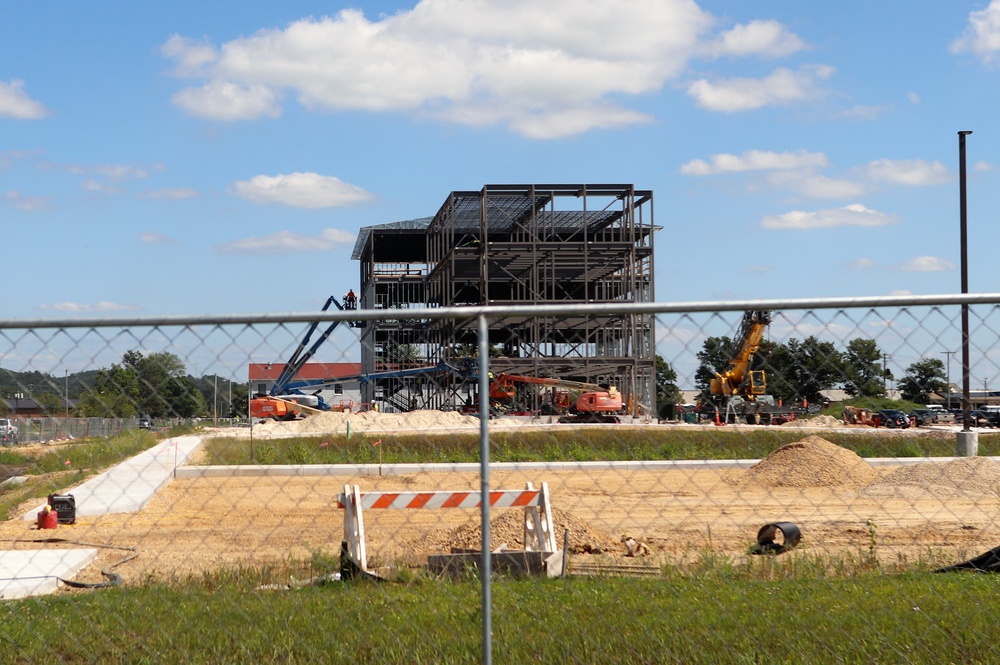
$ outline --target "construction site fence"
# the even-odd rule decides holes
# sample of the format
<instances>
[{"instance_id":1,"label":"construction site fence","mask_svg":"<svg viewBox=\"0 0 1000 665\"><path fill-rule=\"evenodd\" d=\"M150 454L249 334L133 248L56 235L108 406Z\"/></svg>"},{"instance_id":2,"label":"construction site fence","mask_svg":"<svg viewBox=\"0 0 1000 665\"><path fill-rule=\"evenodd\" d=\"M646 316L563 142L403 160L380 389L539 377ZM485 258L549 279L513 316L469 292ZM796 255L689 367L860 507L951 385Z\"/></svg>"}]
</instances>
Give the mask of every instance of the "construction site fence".
<instances>
[{"instance_id":1,"label":"construction site fence","mask_svg":"<svg viewBox=\"0 0 1000 665\"><path fill-rule=\"evenodd\" d=\"M991 576L952 577L943 570L995 571L1000 556L1000 404L1000 294L735 301L562 304L188 316L0 320L0 405L18 433L0 449L0 604L0 651L13 662L202 662L275 660L321 662L758 662L776 656L786 662L998 662L995 627L981 620L998 589ZM252 368L289 361L313 322L333 330L310 362L357 367L368 327L402 317L474 332L444 349L410 339L407 363L447 361L464 372L378 385L379 409L316 411L289 422L217 416L241 411L257 390ZM553 388L528 383L488 401L491 373L509 365L527 373L557 366L578 368L586 380L623 388L622 408L603 421L561 409ZM42 534L38 505L50 494L76 496L76 522ZM610 332L637 318L649 319L649 341L574 338L572 330L606 324ZM572 322L560 343L538 345L526 320ZM765 329L752 349L741 348L746 312L767 312ZM898 425L891 414L949 410L952 417ZM764 372L766 393L747 395L751 371ZM475 497L514 497L512 507L493 507ZM37 413L17 413L12 407L30 393ZM53 581L40 600L26 579ZM80 567L65 563L78 550L94 554ZM863 422L845 422L846 406L867 414ZM712 378L731 387L730 395L711 395ZM340 385L331 400L359 400ZM39 631L39 620L58 622L58 631ZM54 555L54 569L36 569Z\"/></svg>"},{"instance_id":2,"label":"construction site fence","mask_svg":"<svg viewBox=\"0 0 1000 665\"><path fill-rule=\"evenodd\" d=\"M84 439L91 437L112 437L128 430L148 429L156 431L168 431L179 426L189 424L201 424L201 420L177 418L162 418L150 423L148 427L141 425L139 418L90 418L45 416L41 417L23 416L10 416L17 435L9 439L8 445L39 443L37 444L50 444L67 440ZM209 424L216 423L220 426L239 426L240 419L206 419Z\"/></svg>"}]
</instances>

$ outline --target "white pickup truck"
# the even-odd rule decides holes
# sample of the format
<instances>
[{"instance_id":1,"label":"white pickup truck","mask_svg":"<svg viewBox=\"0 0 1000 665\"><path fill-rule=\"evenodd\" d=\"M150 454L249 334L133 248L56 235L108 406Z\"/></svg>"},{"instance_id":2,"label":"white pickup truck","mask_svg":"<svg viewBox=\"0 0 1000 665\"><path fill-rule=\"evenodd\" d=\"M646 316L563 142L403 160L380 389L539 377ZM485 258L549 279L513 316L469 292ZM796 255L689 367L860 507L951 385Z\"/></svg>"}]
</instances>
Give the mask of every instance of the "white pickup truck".
<instances>
[{"instance_id":1,"label":"white pickup truck","mask_svg":"<svg viewBox=\"0 0 1000 665\"><path fill-rule=\"evenodd\" d=\"M18 433L17 428L11 418L0 418L0 445L11 445L17 443L18 437Z\"/></svg>"}]
</instances>

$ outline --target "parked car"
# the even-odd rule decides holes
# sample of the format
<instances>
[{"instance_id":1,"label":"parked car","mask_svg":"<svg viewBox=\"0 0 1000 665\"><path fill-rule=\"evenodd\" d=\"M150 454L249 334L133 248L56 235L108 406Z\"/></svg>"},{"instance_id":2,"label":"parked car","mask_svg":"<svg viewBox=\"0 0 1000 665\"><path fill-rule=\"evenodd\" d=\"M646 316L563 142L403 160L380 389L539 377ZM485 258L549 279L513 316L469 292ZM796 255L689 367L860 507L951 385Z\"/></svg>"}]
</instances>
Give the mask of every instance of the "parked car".
<instances>
[{"instance_id":1,"label":"parked car","mask_svg":"<svg viewBox=\"0 0 1000 665\"><path fill-rule=\"evenodd\" d=\"M5 445L13 444L17 443L18 437L18 430L12 419L8 418L0 418L0 444Z\"/></svg>"},{"instance_id":2,"label":"parked car","mask_svg":"<svg viewBox=\"0 0 1000 665\"><path fill-rule=\"evenodd\" d=\"M937 424L939 421L939 412L934 410L926 409L914 409L908 416L912 426L917 427L926 425Z\"/></svg>"},{"instance_id":3,"label":"parked car","mask_svg":"<svg viewBox=\"0 0 1000 665\"><path fill-rule=\"evenodd\" d=\"M974 410L970 412L970 427L980 427L987 428L1000 426L1000 413L990 411Z\"/></svg>"},{"instance_id":4,"label":"parked car","mask_svg":"<svg viewBox=\"0 0 1000 665\"><path fill-rule=\"evenodd\" d=\"M937 424L955 424L957 421L955 416L952 412L945 410L934 410Z\"/></svg>"},{"instance_id":5,"label":"parked car","mask_svg":"<svg viewBox=\"0 0 1000 665\"><path fill-rule=\"evenodd\" d=\"M883 427L904 429L909 427L910 421L906 413L900 410L894 409L884 409L877 412L872 418L877 420L877 425Z\"/></svg>"},{"instance_id":6,"label":"parked car","mask_svg":"<svg viewBox=\"0 0 1000 665\"><path fill-rule=\"evenodd\" d=\"M138 420L138 427L142 429L151 429L152 427L151 419L148 417L140 417Z\"/></svg>"}]
</instances>

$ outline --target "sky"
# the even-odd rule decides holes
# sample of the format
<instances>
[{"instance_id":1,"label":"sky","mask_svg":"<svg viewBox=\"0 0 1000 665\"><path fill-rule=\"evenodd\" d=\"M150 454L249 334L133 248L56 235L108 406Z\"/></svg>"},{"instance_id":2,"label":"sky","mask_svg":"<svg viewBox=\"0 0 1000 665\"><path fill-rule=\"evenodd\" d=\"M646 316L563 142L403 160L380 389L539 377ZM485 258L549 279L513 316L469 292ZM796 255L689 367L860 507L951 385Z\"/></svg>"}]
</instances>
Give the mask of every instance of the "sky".
<instances>
[{"instance_id":1,"label":"sky","mask_svg":"<svg viewBox=\"0 0 1000 665\"><path fill-rule=\"evenodd\" d=\"M832 3L659 0L429 0L404 2L232 1L151 3L51 1L0 4L0 227L3 231L4 319L307 312L359 285L359 264L349 258L360 227L433 215L450 192L503 183L628 183L654 192L656 237L655 298L662 302L958 293L960 289L958 130L974 131L967 139L970 292L997 292L992 262L1000 237L994 211L1000 209L1000 1L895 0Z\"/></svg>"}]
</instances>

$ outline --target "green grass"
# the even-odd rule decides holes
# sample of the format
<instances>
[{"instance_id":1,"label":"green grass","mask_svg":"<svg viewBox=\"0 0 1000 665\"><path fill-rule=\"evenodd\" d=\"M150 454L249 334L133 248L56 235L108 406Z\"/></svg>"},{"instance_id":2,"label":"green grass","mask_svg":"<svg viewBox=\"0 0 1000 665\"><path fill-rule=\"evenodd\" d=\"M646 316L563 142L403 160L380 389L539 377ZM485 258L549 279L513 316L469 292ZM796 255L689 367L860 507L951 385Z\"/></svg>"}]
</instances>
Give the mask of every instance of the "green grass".
<instances>
[{"instance_id":1,"label":"green grass","mask_svg":"<svg viewBox=\"0 0 1000 665\"><path fill-rule=\"evenodd\" d=\"M666 427L635 429L579 428L544 431L498 432L490 434L490 459L494 462L546 461L755 459L765 457L779 447L802 439L808 434L796 428L783 429L725 428L698 431ZM217 438L206 441L203 464L217 465L262 464L346 464L377 463L381 463L479 462L479 438L474 432L450 435L391 434L346 436L332 435L251 441L247 439ZM893 432L885 434L867 430L861 433L831 432L821 434L828 441L855 451L863 457L953 456L956 452L954 434L935 437ZM1000 434L979 434L980 455L1000 455Z\"/></svg>"},{"instance_id":2,"label":"green grass","mask_svg":"<svg viewBox=\"0 0 1000 665\"><path fill-rule=\"evenodd\" d=\"M991 575L929 574L891 575L874 574L843 579L800 579L782 580L697 576L662 578L573 578L554 580L496 580L492 586L493 659L498 663L747 663L996 662L1000 654L995 641L995 620L990 611L1000 596L1000 578ZM219 662L480 663L481 643L480 584L475 580L448 582L423 577L406 583L336 583L290 591L257 591L248 577L214 584L208 580L108 590L95 593L38 598L4 604L8 619L0 625L0 659L21 662Z\"/></svg>"}]
</instances>

